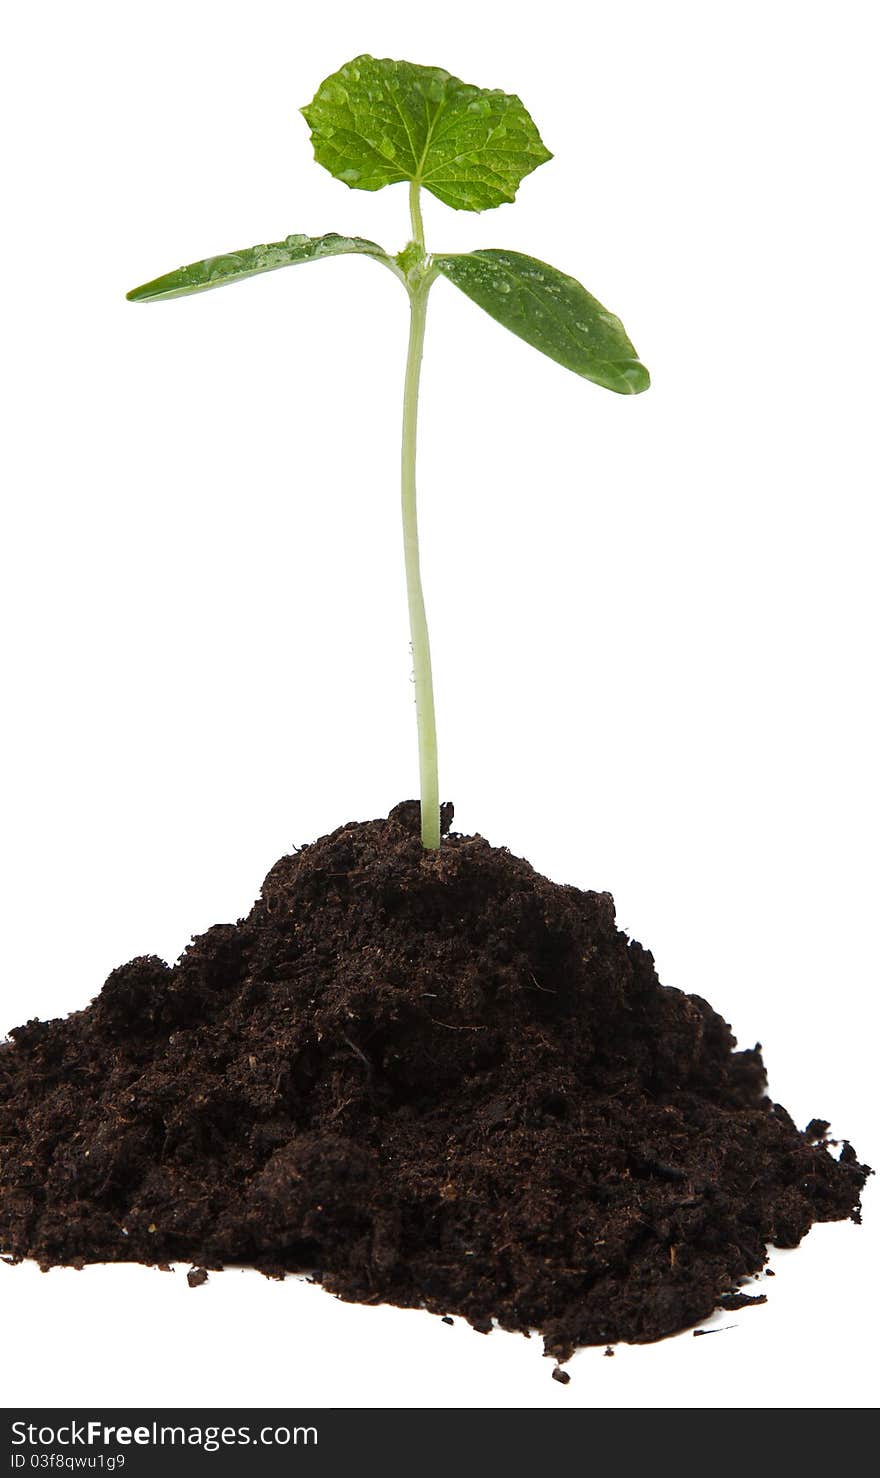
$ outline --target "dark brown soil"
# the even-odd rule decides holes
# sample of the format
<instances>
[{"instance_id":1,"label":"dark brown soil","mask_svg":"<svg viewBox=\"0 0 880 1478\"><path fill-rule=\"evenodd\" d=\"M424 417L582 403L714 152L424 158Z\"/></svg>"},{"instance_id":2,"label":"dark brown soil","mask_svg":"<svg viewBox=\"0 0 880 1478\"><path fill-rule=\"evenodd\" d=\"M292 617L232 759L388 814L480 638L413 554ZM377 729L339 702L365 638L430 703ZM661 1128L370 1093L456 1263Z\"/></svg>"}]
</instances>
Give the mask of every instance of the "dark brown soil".
<instances>
[{"instance_id":1,"label":"dark brown soil","mask_svg":"<svg viewBox=\"0 0 880 1478\"><path fill-rule=\"evenodd\" d=\"M271 1273L308 1269L346 1300L416 1306L465 1316L477 1328L540 1329L549 1353L563 1360L579 1345L652 1340L703 1320L765 1262L766 1243L794 1247L814 1222L854 1217L867 1171L845 1141L838 1160L828 1149L826 1122L814 1120L803 1133L766 1095L760 1050L737 1051L729 1028L704 1000L659 985L650 954L615 928L612 897L554 884L478 836L447 835L435 854L421 851L415 803L404 803L385 821L349 825L275 864L249 917L196 938L173 969L151 956L114 970L93 1005L67 1019L21 1026L0 1050L0 1250L47 1266L109 1260L186 1261L201 1269L246 1262Z\"/></svg>"}]
</instances>

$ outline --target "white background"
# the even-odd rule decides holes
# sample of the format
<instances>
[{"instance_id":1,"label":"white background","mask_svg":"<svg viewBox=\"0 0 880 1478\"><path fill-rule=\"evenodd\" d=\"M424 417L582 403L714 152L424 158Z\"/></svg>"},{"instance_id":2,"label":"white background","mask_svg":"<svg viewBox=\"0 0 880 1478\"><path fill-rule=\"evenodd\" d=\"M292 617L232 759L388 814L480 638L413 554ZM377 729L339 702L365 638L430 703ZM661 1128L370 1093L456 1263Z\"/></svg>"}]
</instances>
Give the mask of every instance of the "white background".
<instances>
[{"instance_id":1,"label":"white background","mask_svg":"<svg viewBox=\"0 0 880 1478\"><path fill-rule=\"evenodd\" d=\"M299 6L267 0L249 12L224 0L33 2L10 12L4 27L3 441L4 973L1 1028L83 1006L118 962L148 950L173 960L194 932L245 912L275 857L349 819L379 815L416 789L416 760L396 486L406 299L395 282L364 259L335 260L153 308L125 304L125 289L190 259L296 233L359 232L396 250L407 240L406 191L351 192L314 164L299 108L325 75L362 50L443 66L470 81L521 93L556 158L523 183L517 204L477 218L425 201L429 246L521 248L574 273L623 320L655 379L648 395L620 399L574 377L514 339L442 280L431 295L420 462L424 571L434 646L444 795L455 800L458 826L510 846L557 880L614 891L622 925L654 950L662 980L708 996L746 1044L763 1041L774 1093L801 1122L822 1115L876 1162L877 630L876 8L867 0L589 3ZM876 1325L877 1205L869 1192L866 1227L819 1226L796 1255L775 1256L769 1306L718 1321L727 1333L575 1358L569 1388L553 1382L537 1341L448 1327L420 1313L347 1307L307 1284L231 1272L190 1293L182 1276L125 1268L50 1273L0 1266L4 1402L785 1407L867 1404Z\"/></svg>"}]
</instances>

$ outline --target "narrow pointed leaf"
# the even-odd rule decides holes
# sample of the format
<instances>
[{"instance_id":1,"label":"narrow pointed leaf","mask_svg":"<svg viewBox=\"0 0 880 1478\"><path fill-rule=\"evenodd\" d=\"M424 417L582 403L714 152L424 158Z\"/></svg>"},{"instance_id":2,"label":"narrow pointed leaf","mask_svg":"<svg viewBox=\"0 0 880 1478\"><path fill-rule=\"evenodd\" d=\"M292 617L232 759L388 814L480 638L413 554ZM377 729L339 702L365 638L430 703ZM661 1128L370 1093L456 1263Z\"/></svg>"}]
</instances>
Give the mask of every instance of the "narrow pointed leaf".
<instances>
[{"instance_id":1,"label":"narrow pointed leaf","mask_svg":"<svg viewBox=\"0 0 880 1478\"><path fill-rule=\"evenodd\" d=\"M552 359L581 376L618 393L638 393L647 389L651 381L619 319L610 313L573 278L536 259L511 251L487 249L464 254L433 257L434 267L501 324Z\"/></svg>"},{"instance_id":2,"label":"narrow pointed leaf","mask_svg":"<svg viewBox=\"0 0 880 1478\"><path fill-rule=\"evenodd\" d=\"M316 160L351 188L374 191L390 184L414 180L452 208L479 211L513 201L522 178L553 156L544 146L534 122L517 96L468 85L441 69L361 55L322 82L313 101L301 110L310 126Z\"/></svg>"},{"instance_id":3,"label":"narrow pointed leaf","mask_svg":"<svg viewBox=\"0 0 880 1478\"><path fill-rule=\"evenodd\" d=\"M383 249L371 241L330 233L319 238L293 234L280 242L265 244L205 259L180 268L130 291L126 296L129 301L149 301L183 296L221 286L283 267L343 254L363 254L377 258L390 265L390 261Z\"/></svg>"}]
</instances>

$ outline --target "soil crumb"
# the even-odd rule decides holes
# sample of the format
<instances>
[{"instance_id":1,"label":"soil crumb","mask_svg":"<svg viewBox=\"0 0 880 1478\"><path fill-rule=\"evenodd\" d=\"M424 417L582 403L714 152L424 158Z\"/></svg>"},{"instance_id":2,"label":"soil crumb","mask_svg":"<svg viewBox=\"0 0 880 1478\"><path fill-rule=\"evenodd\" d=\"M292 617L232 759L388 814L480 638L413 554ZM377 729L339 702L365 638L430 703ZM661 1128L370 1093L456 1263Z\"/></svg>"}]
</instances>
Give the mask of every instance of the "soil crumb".
<instances>
[{"instance_id":1,"label":"soil crumb","mask_svg":"<svg viewBox=\"0 0 880 1478\"><path fill-rule=\"evenodd\" d=\"M552 1372L552 1378L559 1383L566 1385L571 1382L571 1377L569 1373L557 1366Z\"/></svg>"},{"instance_id":2,"label":"soil crumb","mask_svg":"<svg viewBox=\"0 0 880 1478\"><path fill-rule=\"evenodd\" d=\"M206 1269L202 1267L198 1267L190 1270L187 1274L187 1282L190 1288L197 1288L208 1282L208 1273Z\"/></svg>"},{"instance_id":3,"label":"soil crumb","mask_svg":"<svg viewBox=\"0 0 880 1478\"><path fill-rule=\"evenodd\" d=\"M63 1019L20 1026L0 1048L0 1251L48 1266L100 1261L191 1262L190 1285L224 1263L254 1265L272 1276L307 1270L342 1299L453 1312L480 1329L540 1330L550 1356L565 1361L578 1346L654 1340L707 1319L737 1283L763 1269L767 1243L793 1248L815 1222L857 1217L867 1171L845 1140L838 1159L829 1152L824 1119L800 1132L786 1111L767 1097L760 1048L738 1051L729 1027L704 999L659 984L650 952L617 929L611 895L551 883L518 858L479 837L450 833L451 807L445 808L442 846L426 854L418 841L418 804L406 801L385 820L349 824L275 863L249 916L196 937L173 967L150 955L116 968L91 1006Z\"/></svg>"},{"instance_id":4,"label":"soil crumb","mask_svg":"<svg viewBox=\"0 0 880 1478\"><path fill-rule=\"evenodd\" d=\"M767 1303L767 1294L749 1295L741 1293L725 1294L718 1301L719 1307L726 1311L736 1311L751 1306Z\"/></svg>"}]
</instances>

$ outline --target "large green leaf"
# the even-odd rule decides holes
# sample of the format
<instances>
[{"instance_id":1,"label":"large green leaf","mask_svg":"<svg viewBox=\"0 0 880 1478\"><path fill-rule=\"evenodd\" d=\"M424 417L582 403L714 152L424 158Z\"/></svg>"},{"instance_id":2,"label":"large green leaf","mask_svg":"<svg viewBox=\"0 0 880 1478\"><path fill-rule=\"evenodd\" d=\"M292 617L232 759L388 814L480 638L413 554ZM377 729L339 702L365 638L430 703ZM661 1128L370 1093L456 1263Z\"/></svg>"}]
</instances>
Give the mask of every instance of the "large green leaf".
<instances>
[{"instance_id":1,"label":"large green leaf","mask_svg":"<svg viewBox=\"0 0 880 1478\"><path fill-rule=\"evenodd\" d=\"M543 145L534 122L517 96L467 85L444 70L362 55L323 81L312 102L301 110L310 127L316 160L352 188L374 191L392 183L415 181L452 208L479 211L513 201L521 179L552 156Z\"/></svg>"},{"instance_id":2,"label":"large green leaf","mask_svg":"<svg viewBox=\"0 0 880 1478\"><path fill-rule=\"evenodd\" d=\"M534 347L577 374L618 393L638 393L647 389L651 381L619 319L610 313L573 278L536 259L511 251L487 249L464 254L433 257L434 266L491 316Z\"/></svg>"},{"instance_id":3,"label":"large green leaf","mask_svg":"<svg viewBox=\"0 0 880 1478\"><path fill-rule=\"evenodd\" d=\"M177 297L217 287L289 265L295 265L329 256L357 253L376 257L391 266L390 260L382 248L370 241L331 233L320 237L292 235L280 242L265 244L205 259L180 268L130 291L127 295L128 301L147 301Z\"/></svg>"}]
</instances>

